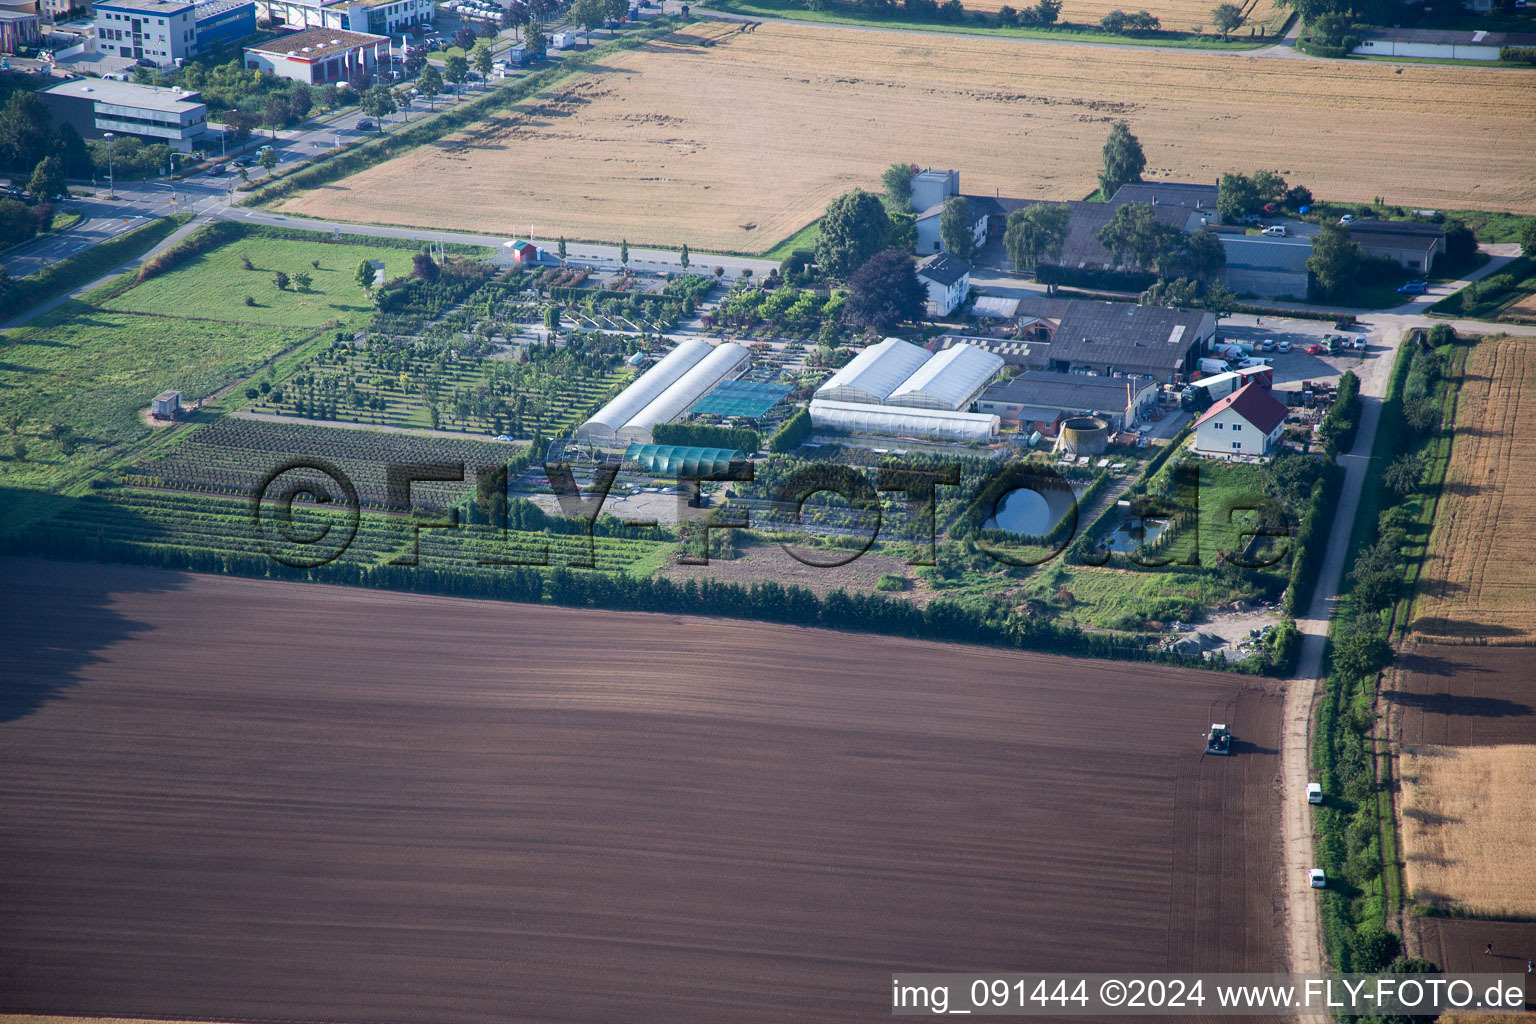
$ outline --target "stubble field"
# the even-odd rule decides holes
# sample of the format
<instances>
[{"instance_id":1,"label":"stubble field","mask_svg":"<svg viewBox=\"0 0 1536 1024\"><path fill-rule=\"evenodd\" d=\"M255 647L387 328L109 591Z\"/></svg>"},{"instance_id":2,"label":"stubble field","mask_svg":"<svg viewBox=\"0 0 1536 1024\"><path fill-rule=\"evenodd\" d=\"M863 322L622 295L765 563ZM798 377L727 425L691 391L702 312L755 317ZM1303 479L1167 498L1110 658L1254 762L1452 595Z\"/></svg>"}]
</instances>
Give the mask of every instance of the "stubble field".
<instances>
[{"instance_id":1,"label":"stubble field","mask_svg":"<svg viewBox=\"0 0 1536 1024\"><path fill-rule=\"evenodd\" d=\"M125 569L5 560L0 607L17 640L0 647L0 863L0 1012L209 1019L424 1021L783 1021L884 1019L892 969L1279 970L1273 816L1279 700L1238 677L713 620L579 611ZM1201 758L1198 734L1211 719L1231 722L1239 739L1233 758Z\"/></svg>"},{"instance_id":2,"label":"stubble field","mask_svg":"<svg viewBox=\"0 0 1536 1024\"><path fill-rule=\"evenodd\" d=\"M287 211L338 219L535 235L751 252L767 250L818 216L830 199L852 187L877 188L881 169L896 160L961 169L964 192L1076 200L1093 190L1110 121L1125 118L1146 147L1147 177L1213 182L1223 170L1271 168L1327 197L1441 208L1501 208L1536 213L1536 149L1529 145L1529 126L1536 121L1536 73L1446 66L1270 59L1206 53L1075 47L988 38L942 37L765 23L745 35L732 25L707 22L610 58L607 73L581 77L475 128L286 202Z\"/></svg>"},{"instance_id":3,"label":"stubble field","mask_svg":"<svg viewBox=\"0 0 1536 1024\"><path fill-rule=\"evenodd\" d=\"M1536 577L1530 570L1536 551L1536 340L1505 336L1484 339L1472 350L1457 403L1453 448L1413 611L1412 630L1439 643L1530 644L1536 641Z\"/></svg>"}]
</instances>

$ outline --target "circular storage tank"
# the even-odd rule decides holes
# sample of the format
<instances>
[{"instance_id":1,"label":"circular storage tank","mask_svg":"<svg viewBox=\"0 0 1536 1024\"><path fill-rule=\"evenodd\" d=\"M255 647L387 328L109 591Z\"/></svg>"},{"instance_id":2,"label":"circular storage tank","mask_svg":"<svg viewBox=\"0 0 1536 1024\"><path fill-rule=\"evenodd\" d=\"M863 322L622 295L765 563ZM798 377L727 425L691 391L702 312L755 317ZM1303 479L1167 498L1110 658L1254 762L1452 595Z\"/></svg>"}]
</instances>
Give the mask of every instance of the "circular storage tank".
<instances>
[{"instance_id":1,"label":"circular storage tank","mask_svg":"<svg viewBox=\"0 0 1536 1024\"><path fill-rule=\"evenodd\" d=\"M1076 455L1091 455L1103 452L1108 445L1111 429L1107 421L1098 417L1088 416L1077 416L1065 420L1062 425L1059 447L1062 451Z\"/></svg>"}]
</instances>

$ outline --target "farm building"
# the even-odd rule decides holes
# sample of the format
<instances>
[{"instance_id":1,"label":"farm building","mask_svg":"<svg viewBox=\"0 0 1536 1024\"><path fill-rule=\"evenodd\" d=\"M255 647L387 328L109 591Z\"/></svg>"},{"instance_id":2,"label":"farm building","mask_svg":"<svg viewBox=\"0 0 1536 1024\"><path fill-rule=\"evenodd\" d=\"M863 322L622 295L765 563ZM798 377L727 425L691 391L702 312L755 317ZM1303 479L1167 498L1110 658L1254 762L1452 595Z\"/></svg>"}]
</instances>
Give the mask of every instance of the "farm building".
<instances>
[{"instance_id":1,"label":"farm building","mask_svg":"<svg viewBox=\"0 0 1536 1024\"><path fill-rule=\"evenodd\" d=\"M887 338L881 342L864 349L816 390L815 398L822 401L879 404L931 358L931 352L897 338Z\"/></svg>"},{"instance_id":2,"label":"farm building","mask_svg":"<svg viewBox=\"0 0 1536 1024\"><path fill-rule=\"evenodd\" d=\"M504 245L510 252L513 260L522 265L529 265L537 263L539 250L533 243L522 240L514 240Z\"/></svg>"},{"instance_id":3,"label":"farm building","mask_svg":"<svg viewBox=\"0 0 1536 1024\"><path fill-rule=\"evenodd\" d=\"M1536 47L1536 33L1510 33L1494 31L1393 28L1363 30L1359 33L1360 41L1351 52L1364 55L1433 58L1460 60L1498 61L1501 47Z\"/></svg>"},{"instance_id":4,"label":"farm building","mask_svg":"<svg viewBox=\"0 0 1536 1024\"><path fill-rule=\"evenodd\" d=\"M1305 299L1308 294L1310 275L1306 265L1311 253L1311 240L1307 238L1271 237L1221 234L1220 238L1226 255L1226 263L1222 273L1222 282L1237 295L1251 295L1266 299L1279 298Z\"/></svg>"},{"instance_id":5,"label":"farm building","mask_svg":"<svg viewBox=\"0 0 1536 1024\"><path fill-rule=\"evenodd\" d=\"M845 402L812 400L810 407L813 429L841 433L866 434L957 442L987 442L995 439L1001 430L998 416L937 409L918 409Z\"/></svg>"},{"instance_id":6,"label":"farm building","mask_svg":"<svg viewBox=\"0 0 1536 1024\"><path fill-rule=\"evenodd\" d=\"M1030 369L1043 369L1049 364L1050 332L1055 326L1042 321L1025 320L1018 332L1024 336L1003 338L968 335L944 335L937 341L936 350L941 352L958 345L967 345L998 356L1003 359L1005 365L1024 367Z\"/></svg>"},{"instance_id":7,"label":"farm building","mask_svg":"<svg viewBox=\"0 0 1536 1024\"><path fill-rule=\"evenodd\" d=\"M632 465L640 471L667 478L687 477L698 479L726 474L734 467L743 465L747 460L746 454L739 450L701 447L632 443L625 449L622 462Z\"/></svg>"},{"instance_id":8,"label":"farm building","mask_svg":"<svg viewBox=\"0 0 1536 1024\"><path fill-rule=\"evenodd\" d=\"M1219 187L1216 183L1146 182L1130 182L1119 187L1109 201L1114 206L1136 203L1144 203L1157 207L1170 207L1200 211L1213 223L1218 221L1217 206Z\"/></svg>"},{"instance_id":9,"label":"farm building","mask_svg":"<svg viewBox=\"0 0 1536 1024\"><path fill-rule=\"evenodd\" d=\"M381 65L387 66L390 50L390 37L340 29L317 28L279 37L244 50L246 68L311 85L345 82L360 73L375 74Z\"/></svg>"},{"instance_id":10,"label":"farm building","mask_svg":"<svg viewBox=\"0 0 1536 1024\"><path fill-rule=\"evenodd\" d=\"M600 445L615 445L619 443L618 431L643 409L694 366L708 355L711 350L709 343L699 338L689 338L681 343L579 427L574 435L578 442Z\"/></svg>"},{"instance_id":11,"label":"farm building","mask_svg":"<svg viewBox=\"0 0 1536 1024\"><path fill-rule=\"evenodd\" d=\"M181 400L182 392L174 390L168 390L158 395L152 400L151 411L152 417L156 419L176 419L182 412Z\"/></svg>"},{"instance_id":12,"label":"farm building","mask_svg":"<svg viewBox=\"0 0 1536 1024\"><path fill-rule=\"evenodd\" d=\"M890 393L884 404L891 406L959 411L968 410L977 397L1005 366L1002 356L965 344L959 344L946 349L927 361L905 381Z\"/></svg>"},{"instance_id":13,"label":"farm building","mask_svg":"<svg viewBox=\"0 0 1536 1024\"><path fill-rule=\"evenodd\" d=\"M1112 376L1116 374L1144 374L1167 384L1194 370L1199 356L1207 351L1216 333L1215 315L1207 311L1092 301L1072 301L1050 343L1049 369L1065 372L1083 372Z\"/></svg>"},{"instance_id":14,"label":"farm building","mask_svg":"<svg viewBox=\"0 0 1536 1024\"><path fill-rule=\"evenodd\" d=\"M973 316L983 319L1000 319L1005 320L1012 319L1018 316L1019 300L1013 297L993 296L983 296L976 299L972 307Z\"/></svg>"},{"instance_id":15,"label":"farm building","mask_svg":"<svg viewBox=\"0 0 1536 1024\"><path fill-rule=\"evenodd\" d=\"M1106 377L1043 371L1026 371L1010 380L989 386L977 400L977 412L996 414L1004 421L1012 421L1046 433L1054 433L1054 426L1061 418L1089 412L1105 418L1117 429L1129 429L1137 419L1154 409L1158 402L1159 384L1149 376Z\"/></svg>"},{"instance_id":16,"label":"farm building","mask_svg":"<svg viewBox=\"0 0 1536 1024\"><path fill-rule=\"evenodd\" d=\"M1365 220L1348 225L1349 236L1360 245L1367 256L1389 258L1404 268L1426 274L1432 271L1434 260L1445 251L1444 230L1441 225L1422 222Z\"/></svg>"},{"instance_id":17,"label":"farm building","mask_svg":"<svg viewBox=\"0 0 1536 1024\"><path fill-rule=\"evenodd\" d=\"M966 300L970 290L971 263L945 253L935 253L918 261L916 269L918 280L924 285L927 294L926 313L931 317L948 315Z\"/></svg>"},{"instance_id":18,"label":"farm building","mask_svg":"<svg viewBox=\"0 0 1536 1024\"><path fill-rule=\"evenodd\" d=\"M1268 454L1281 437L1287 409L1266 386L1256 382L1245 385L1236 392L1215 402L1194 424L1194 451L1219 456L1235 454L1261 456Z\"/></svg>"},{"instance_id":19,"label":"farm building","mask_svg":"<svg viewBox=\"0 0 1536 1024\"><path fill-rule=\"evenodd\" d=\"M617 431L617 441L627 443L652 443L652 426L673 422L700 398L722 381L740 374L749 363L749 351L741 345L727 342L712 349L641 409Z\"/></svg>"}]
</instances>

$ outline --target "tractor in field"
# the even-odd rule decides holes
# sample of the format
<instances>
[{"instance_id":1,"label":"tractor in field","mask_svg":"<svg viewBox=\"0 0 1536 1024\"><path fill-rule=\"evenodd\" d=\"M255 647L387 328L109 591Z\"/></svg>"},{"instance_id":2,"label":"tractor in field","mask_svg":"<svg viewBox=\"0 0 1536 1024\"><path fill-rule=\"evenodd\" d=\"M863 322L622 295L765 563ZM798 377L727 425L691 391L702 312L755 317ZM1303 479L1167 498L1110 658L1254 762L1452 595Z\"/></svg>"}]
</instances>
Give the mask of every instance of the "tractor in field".
<instances>
[{"instance_id":1,"label":"tractor in field","mask_svg":"<svg viewBox=\"0 0 1536 1024\"><path fill-rule=\"evenodd\" d=\"M1225 724L1212 723L1206 737L1204 753L1218 755L1231 755L1231 733Z\"/></svg>"}]
</instances>

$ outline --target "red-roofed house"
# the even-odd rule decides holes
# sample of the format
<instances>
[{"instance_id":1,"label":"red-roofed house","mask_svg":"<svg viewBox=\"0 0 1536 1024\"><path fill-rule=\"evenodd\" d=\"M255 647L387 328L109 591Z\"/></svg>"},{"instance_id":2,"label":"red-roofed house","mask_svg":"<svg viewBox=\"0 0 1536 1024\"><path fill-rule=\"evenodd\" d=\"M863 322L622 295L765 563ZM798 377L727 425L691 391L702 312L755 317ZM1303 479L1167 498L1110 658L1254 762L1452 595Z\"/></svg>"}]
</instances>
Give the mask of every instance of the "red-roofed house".
<instances>
[{"instance_id":1,"label":"red-roofed house","mask_svg":"<svg viewBox=\"0 0 1536 1024\"><path fill-rule=\"evenodd\" d=\"M1250 383L1231 395L1217 401L1195 422L1195 451L1206 454L1263 456L1269 453L1282 434L1287 407L1275 397L1270 390L1257 383Z\"/></svg>"}]
</instances>

